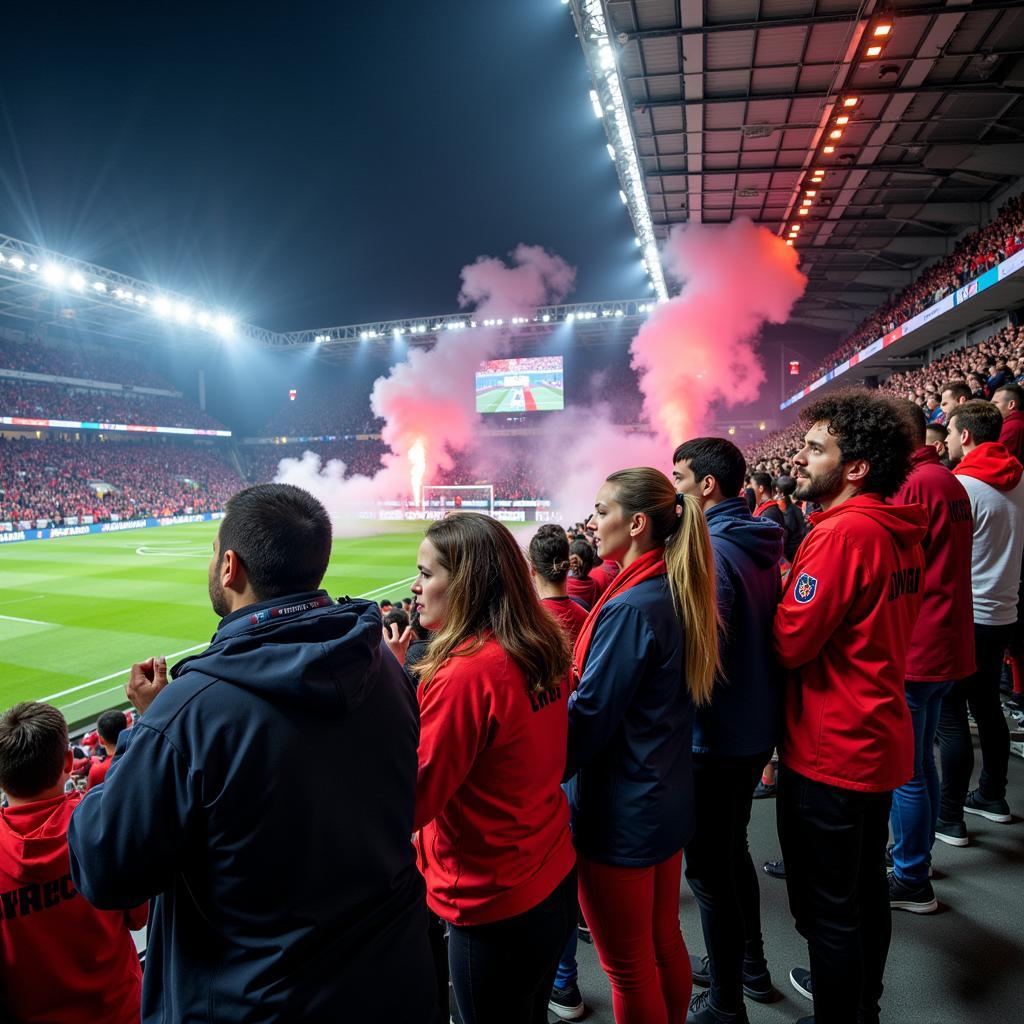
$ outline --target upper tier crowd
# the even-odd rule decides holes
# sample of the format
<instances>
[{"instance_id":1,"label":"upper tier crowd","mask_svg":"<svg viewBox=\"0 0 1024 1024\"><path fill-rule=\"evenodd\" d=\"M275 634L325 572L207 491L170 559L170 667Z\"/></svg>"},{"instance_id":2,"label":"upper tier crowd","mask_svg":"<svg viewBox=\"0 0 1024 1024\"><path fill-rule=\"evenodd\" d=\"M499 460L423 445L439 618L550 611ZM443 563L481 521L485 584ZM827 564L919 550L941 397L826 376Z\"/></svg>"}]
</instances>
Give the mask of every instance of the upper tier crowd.
<instances>
[{"instance_id":1,"label":"upper tier crowd","mask_svg":"<svg viewBox=\"0 0 1024 1024\"><path fill-rule=\"evenodd\" d=\"M209 448L171 443L83 443L56 441L0 440L0 522L9 523L45 521L59 527L70 517L92 516L96 522L119 519L221 510L242 482L222 456Z\"/></svg>"},{"instance_id":2,"label":"upper tier crowd","mask_svg":"<svg viewBox=\"0 0 1024 1024\"><path fill-rule=\"evenodd\" d=\"M962 239L950 254L926 269L892 301L879 307L854 330L832 354L799 382L798 387L802 387L844 362L860 349L878 339L1024 247L1024 195L1019 195L1005 203L992 223Z\"/></svg>"},{"instance_id":3,"label":"upper tier crowd","mask_svg":"<svg viewBox=\"0 0 1024 1024\"><path fill-rule=\"evenodd\" d=\"M176 390L170 383L123 350L115 354L76 345L70 342L57 345L43 344L33 337L23 342L0 337L0 368L87 380Z\"/></svg>"}]
</instances>

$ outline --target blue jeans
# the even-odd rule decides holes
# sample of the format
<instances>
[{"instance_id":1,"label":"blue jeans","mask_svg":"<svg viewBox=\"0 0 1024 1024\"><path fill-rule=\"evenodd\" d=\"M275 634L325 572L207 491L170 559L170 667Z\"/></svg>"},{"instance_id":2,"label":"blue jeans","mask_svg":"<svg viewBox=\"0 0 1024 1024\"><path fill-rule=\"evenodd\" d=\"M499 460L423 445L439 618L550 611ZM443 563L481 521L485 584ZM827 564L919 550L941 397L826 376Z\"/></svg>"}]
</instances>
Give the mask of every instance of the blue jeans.
<instances>
[{"instance_id":1,"label":"blue jeans","mask_svg":"<svg viewBox=\"0 0 1024 1024\"><path fill-rule=\"evenodd\" d=\"M578 979L578 970L576 957L578 938L578 928L574 926L560 958L554 984L558 988L567 988L576 983Z\"/></svg>"},{"instance_id":2,"label":"blue jeans","mask_svg":"<svg viewBox=\"0 0 1024 1024\"><path fill-rule=\"evenodd\" d=\"M894 839L893 853L894 873L899 880L911 886L922 885L927 880L940 804L940 784L934 758L934 745L943 697L953 688L953 682L908 682L904 686L912 720L915 745L914 775L911 780L894 791L890 818Z\"/></svg>"}]
</instances>

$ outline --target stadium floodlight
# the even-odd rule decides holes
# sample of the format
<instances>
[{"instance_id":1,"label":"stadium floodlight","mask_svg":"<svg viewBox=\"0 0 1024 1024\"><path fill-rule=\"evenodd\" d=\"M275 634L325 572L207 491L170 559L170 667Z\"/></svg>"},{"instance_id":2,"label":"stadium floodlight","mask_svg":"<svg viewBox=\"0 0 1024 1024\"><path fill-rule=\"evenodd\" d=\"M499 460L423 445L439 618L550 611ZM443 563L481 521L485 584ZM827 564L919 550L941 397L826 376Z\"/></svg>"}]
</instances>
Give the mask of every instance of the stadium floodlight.
<instances>
[{"instance_id":1,"label":"stadium floodlight","mask_svg":"<svg viewBox=\"0 0 1024 1024\"><path fill-rule=\"evenodd\" d=\"M850 109L856 107L859 102L859 97L855 96L848 96L843 99L843 108Z\"/></svg>"},{"instance_id":2,"label":"stadium floodlight","mask_svg":"<svg viewBox=\"0 0 1024 1024\"><path fill-rule=\"evenodd\" d=\"M360 332L360 339L365 342L368 338L368 332L364 331Z\"/></svg>"},{"instance_id":3,"label":"stadium floodlight","mask_svg":"<svg viewBox=\"0 0 1024 1024\"><path fill-rule=\"evenodd\" d=\"M595 115L599 119L603 118L604 114L598 94L595 90L590 90L590 98Z\"/></svg>"},{"instance_id":4,"label":"stadium floodlight","mask_svg":"<svg viewBox=\"0 0 1024 1024\"><path fill-rule=\"evenodd\" d=\"M550 320L550 314L544 314L541 319L544 323L548 323Z\"/></svg>"},{"instance_id":5,"label":"stadium floodlight","mask_svg":"<svg viewBox=\"0 0 1024 1024\"><path fill-rule=\"evenodd\" d=\"M210 322L210 315L204 310L197 312L196 321L199 326L205 328L209 326ZM320 340L319 337L315 340Z\"/></svg>"},{"instance_id":6,"label":"stadium floodlight","mask_svg":"<svg viewBox=\"0 0 1024 1024\"><path fill-rule=\"evenodd\" d=\"M177 302L174 307L174 316L177 321L184 324L191 322L193 312L186 302Z\"/></svg>"},{"instance_id":7,"label":"stadium floodlight","mask_svg":"<svg viewBox=\"0 0 1024 1024\"><path fill-rule=\"evenodd\" d=\"M218 314L214 319L214 330L222 337L229 338L234 335L236 326L234 320L225 314Z\"/></svg>"},{"instance_id":8,"label":"stadium floodlight","mask_svg":"<svg viewBox=\"0 0 1024 1024\"><path fill-rule=\"evenodd\" d=\"M868 58L877 58L882 52L882 46L878 45L871 45L866 48L864 56Z\"/></svg>"},{"instance_id":9,"label":"stadium floodlight","mask_svg":"<svg viewBox=\"0 0 1024 1024\"><path fill-rule=\"evenodd\" d=\"M624 205L628 205L628 199L624 191L623 192L620 188L619 193L619 197Z\"/></svg>"},{"instance_id":10,"label":"stadium floodlight","mask_svg":"<svg viewBox=\"0 0 1024 1024\"><path fill-rule=\"evenodd\" d=\"M159 295L153 299L152 306L153 311L156 316L163 318L170 316L172 312L172 305L169 299L162 295Z\"/></svg>"},{"instance_id":11,"label":"stadium floodlight","mask_svg":"<svg viewBox=\"0 0 1024 1024\"><path fill-rule=\"evenodd\" d=\"M13 268L18 271L22 270L25 265L25 261L21 256L16 254L8 259L8 261Z\"/></svg>"},{"instance_id":12,"label":"stadium floodlight","mask_svg":"<svg viewBox=\"0 0 1024 1024\"><path fill-rule=\"evenodd\" d=\"M803 216L807 216L809 212L808 208L802 207L796 211L798 215Z\"/></svg>"},{"instance_id":13,"label":"stadium floodlight","mask_svg":"<svg viewBox=\"0 0 1024 1024\"><path fill-rule=\"evenodd\" d=\"M832 155L835 151L835 145L827 145L823 147L822 152L827 155Z\"/></svg>"},{"instance_id":14,"label":"stadium floodlight","mask_svg":"<svg viewBox=\"0 0 1024 1024\"><path fill-rule=\"evenodd\" d=\"M29 271L34 273L39 271L39 265L34 262L30 262L28 266Z\"/></svg>"},{"instance_id":15,"label":"stadium floodlight","mask_svg":"<svg viewBox=\"0 0 1024 1024\"><path fill-rule=\"evenodd\" d=\"M70 275L69 282L70 286L76 291L80 292L84 292L86 285L84 276L79 272L75 271Z\"/></svg>"},{"instance_id":16,"label":"stadium floodlight","mask_svg":"<svg viewBox=\"0 0 1024 1024\"><path fill-rule=\"evenodd\" d=\"M107 287L105 283L101 281L95 281L92 286L93 290L101 294L106 293Z\"/></svg>"},{"instance_id":17,"label":"stadium floodlight","mask_svg":"<svg viewBox=\"0 0 1024 1024\"><path fill-rule=\"evenodd\" d=\"M402 337L402 333L400 329L396 327L392 331L393 336L396 341Z\"/></svg>"},{"instance_id":18,"label":"stadium floodlight","mask_svg":"<svg viewBox=\"0 0 1024 1024\"><path fill-rule=\"evenodd\" d=\"M843 132L841 128L836 128L829 133L829 138L833 140L840 140L843 136Z\"/></svg>"},{"instance_id":19,"label":"stadium floodlight","mask_svg":"<svg viewBox=\"0 0 1024 1024\"><path fill-rule=\"evenodd\" d=\"M575 318L575 314L571 312L566 315L566 322L570 323L574 322Z\"/></svg>"},{"instance_id":20,"label":"stadium floodlight","mask_svg":"<svg viewBox=\"0 0 1024 1024\"><path fill-rule=\"evenodd\" d=\"M40 275L45 282L52 287L59 287L63 285L65 281L65 272L63 268L53 263L47 263L42 268Z\"/></svg>"},{"instance_id":21,"label":"stadium floodlight","mask_svg":"<svg viewBox=\"0 0 1024 1024\"><path fill-rule=\"evenodd\" d=\"M624 312L621 308L617 308L614 312L614 317L624 317Z\"/></svg>"},{"instance_id":22,"label":"stadium floodlight","mask_svg":"<svg viewBox=\"0 0 1024 1024\"><path fill-rule=\"evenodd\" d=\"M848 124L850 120L849 115L845 115L836 116L835 123L838 125L843 126Z\"/></svg>"},{"instance_id":23,"label":"stadium floodlight","mask_svg":"<svg viewBox=\"0 0 1024 1024\"><path fill-rule=\"evenodd\" d=\"M610 158L614 161L616 157L615 149L610 143L606 144L606 148L609 154Z\"/></svg>"},{"instance_id":24,"label":"stadium floodlight","mask_svg":"<svg viewBox=\"0 0 1024 1024\"><path fill-rule=\"evenodd\" d=\"M137 293L134 298L135 303L140 306L144 306L148 304L149 301L147 296L141 293Z\"/></svg>"},{"instance_id":25,"label":"stadium floodlight","mask_svg":"<svg viewBox=\"0 0 1024 1024\"><path fill-rule=\"evenodd\" d=\"M872 33L873 37L882 38L889 36L892 30L892 23L883 21L875 25Z\"/></svg>"}]
</instances>

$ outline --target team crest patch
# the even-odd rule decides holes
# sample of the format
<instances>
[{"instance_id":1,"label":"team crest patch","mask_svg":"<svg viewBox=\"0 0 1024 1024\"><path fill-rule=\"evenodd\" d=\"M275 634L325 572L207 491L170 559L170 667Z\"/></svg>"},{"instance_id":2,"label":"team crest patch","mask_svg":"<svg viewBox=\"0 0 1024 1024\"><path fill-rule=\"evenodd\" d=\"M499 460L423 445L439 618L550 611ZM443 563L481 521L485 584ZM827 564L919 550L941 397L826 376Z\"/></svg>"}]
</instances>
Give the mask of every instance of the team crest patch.
<instances>
[{"instance_id":1,"label":"team crest patch","mask_svg":"<svg viewBox=\"0 0 1024 1024\"><path fill-rule=\"evenodd\" d=\"M817 588L818 582L816 578L806 573L802 573L797 579L794 586L794 597L797 602L803 604L809 603L815 595Z\"/></svg>"}]
</instances>

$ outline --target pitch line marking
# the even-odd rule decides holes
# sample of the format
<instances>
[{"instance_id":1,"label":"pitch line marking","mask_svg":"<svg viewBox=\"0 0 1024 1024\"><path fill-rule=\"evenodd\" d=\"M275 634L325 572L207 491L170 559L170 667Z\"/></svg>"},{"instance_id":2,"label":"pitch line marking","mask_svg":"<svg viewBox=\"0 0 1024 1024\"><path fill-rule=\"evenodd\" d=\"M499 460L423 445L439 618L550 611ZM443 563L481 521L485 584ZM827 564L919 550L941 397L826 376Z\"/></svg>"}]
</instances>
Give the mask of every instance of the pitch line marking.
<instances>
[{"instance_id":1,"label":"pitch line marking","mask_svg":"<svg viewBox=\"0 0 1024 1024\"><path fill-rule=\"evenodd\" d=\"M61 697L75 693L95 685L126 674L130 672L130 667L109 674L49 696L39 698L40 702L46 703ZM417 577L413 576L406 579L398 581L357 596L364 599L384 590L410 582ZM122 687L118 686L107 689L69 703L64 707L70 707L74 705L117 690ZM165 656L169 659L205 648L209 644L203 643Z\"/></svg>"},{"instance_id":2,"label":"pitch line marking","mask_svg":"<svg viewBox=\"0 0 1024 1024\"><path fill-rule=\"evenodd\" d=\"M50 627L58 627L58 624L11 616L4 615L0 615L0 620L2 620Z\"/></svg>"},{"instance_id":3,"label":"pitch line marking","mask_svg":"<svg viewBox=\"0 0 1024 1024\"><path fill-rule=\"evenodd\" d=\"M47 595L36 595L34 596L24 597L8 601L0 602L0 606L8 606L10 605L45 599Z\"/></svg>"}]
</instances>

